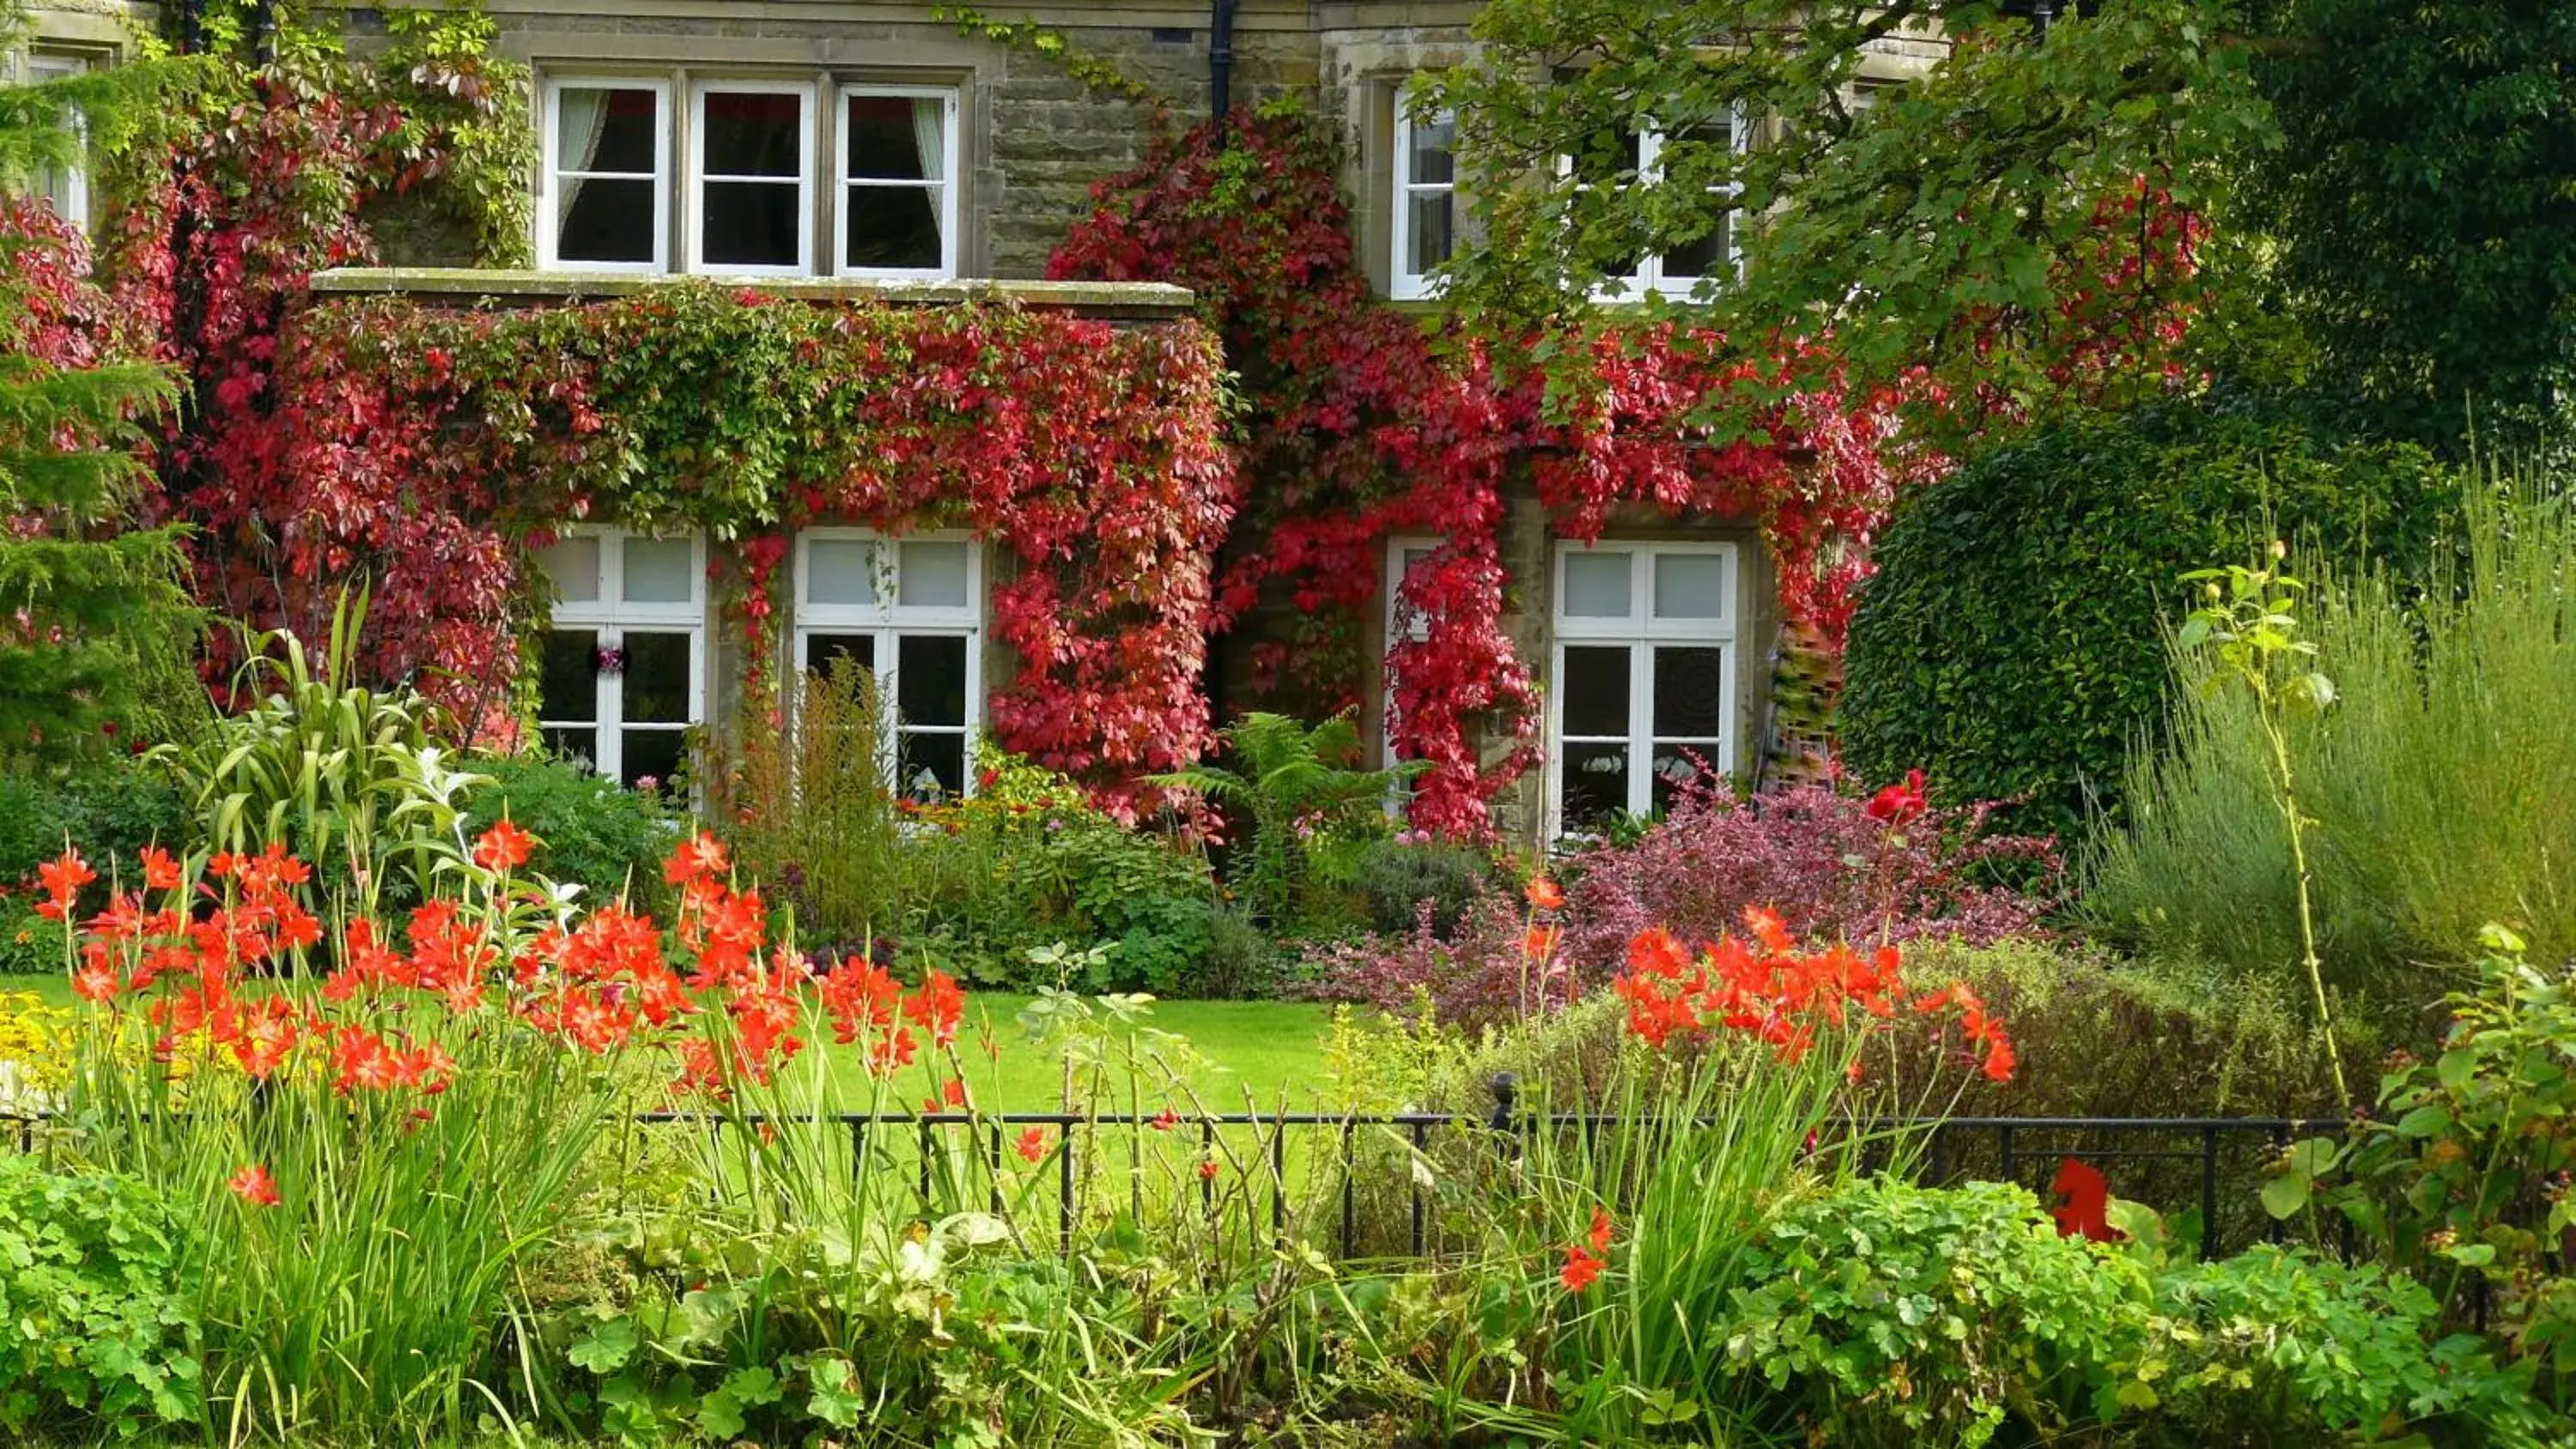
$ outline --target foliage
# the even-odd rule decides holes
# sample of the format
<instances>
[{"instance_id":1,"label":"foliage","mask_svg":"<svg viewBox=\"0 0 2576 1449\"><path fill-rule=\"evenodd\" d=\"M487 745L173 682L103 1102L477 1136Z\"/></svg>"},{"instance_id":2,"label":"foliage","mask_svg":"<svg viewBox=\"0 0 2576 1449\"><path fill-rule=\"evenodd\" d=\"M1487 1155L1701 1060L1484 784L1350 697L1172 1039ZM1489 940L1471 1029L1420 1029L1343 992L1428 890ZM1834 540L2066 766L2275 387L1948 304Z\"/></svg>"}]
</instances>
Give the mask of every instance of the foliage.
<instances>
[{"instance_id":1,"label":"foliage","mask_svg":"<svg viewBox=\"0 0 2576 1449\"><path fill-rule=\"evenodd\" d=\"M52 974L59 971L65 955L68 928L64 923L38 914L34 897L13 892L0 896L0 974Z\"/></svg>"},{"instance_id":2,"label":"foliage","mask_svg":"<svg viewBox=\"0 0 2576 1449\"><path fill-rule=\"evenodd\" d=\"M301 638L275 631L252 639L231 692L235 702L255 701L185 746L158 746L153 754L190 799L195 818L189 847L239 855L274 841L322 865L330 881L370 903L389 889L394 902L423 897L435 843L461 842L462 796L479 778L448 769L444 753L429 742L433 705L411 690L377 691L355 682L353 660L364 604L334 615L329 651L316 663Z\"/></svg>"},{"instance_id":3,"label":"foliage","mask_svg":"<svg viewBox=\"0 0 2576 1449\"><path fill-rule=\"evenodd\" d=\"M1423 903L1431 904L1433 928L1444 935L1456 930L1469 909L1497 886L1496 863L1482 849L1427 839L1417 832L1406 832L1370 847L1358 860L1353 887L1365 903L1369 928L1385 935L1413 928Z\"/></svg>"},{"instance_id":4,"label":"foliage","mask_svg":"<svg viewBox=\"0 0 2576 1449\"><path fill-rule=\"evenodd\" d=\"M978 742L978 791L960 800L901 807L912 823L901 852L902 938L909 945L980 984L1026 988L1049 983L1091 990L1142 989L1167 994L1204 994L1210 985L1201 974L1212 939L1216 894L1206 859L1182 841L1126 826L1091 802L1071 779ZM1109 949L1086 959L1078 979L1061 984L1030 953L1074 942L1103 942Z\"/></svg>"},{"instance_id":5,"label":"foliage","mask_svg":"<svg viewBox=\"0 0 2576 1449\"><path fill-rule=\"evenodd\" d=\"M105 855L129 857L149 845L179 846L188 826L188 802L176 787L130 757L58 778L0 773L0 885L31 881L38 866L71 844Z\"/></svg>"},{"instance_id":6,"label":"foliage","mask_svg":"<svg viewBox=\"0 0 2576 1449\"><path fill-rule=\"evenodd\" d=\"M1226 858L1226 887L1255 921L1289 934L1328 915L1324 894L1353 884L1361 857L1392 832L1385 810L1404 780L1421 773L1420 765L1407 764L1381 770L1358 769L1363 746L1353 719L1346 711L1311 727L1290 716L1253 712L1219 733L1231 767L1203 763L1157 778L1155 783L1194 792L1240 813L1249 826Z\"/></svg>"},{"instance_id":7,"label":"foliage","mask_svg":"<svg viewBox=\"0 0 2576 1449\"><path fill-rule=\"evenodd\" d=\"M1410 809L1412 823L1447 837L1486 833L1490 798L1535 762L1539 699L1531 669L1503 628L1505 577L1500 546L1508 496L1533 484L1557 537L1598 539L1621 507L1747 520L1760 528L1776 561L1786 611L1838 639L1864 543L1901 486L1927 464L1895 443L1894 398L1831 379L1821 350L1789 342L1750 358L1712 330L1654 325L1599 335L1548 329L1491 349L1376 300L1357 258L1328 131L1306 116L1239 114L1160 141L1140 165L1095 187L1098 205L1049 260L1053 277L1172 281L1189 287L1240 379L1244 508L1218 589L1216 622L1275 620L1286 635L1254 645L1255 687L1319 714L1355 705L1363 694L1362 621L1381 613L1385 541L1400 535L1444 540L1403 582L1396 604L1419 628L1386 652L1388 691L1400 757L1427 762ZM1592 381L1578 398L1553 398L1534 371L1508 364L1522 354L1560 357Z\"/></svg>"},{"instance_id":8,"label":"foliage","mask_svg":"<svg viewBox=\"0 0 2576 1449\"><path fill-rule=\"evenodd\" d=\"M484 783L469 787L465 797L463 829L476 835L506 817L536 838L532 865L556 881L580 883L597 898L626 899L648 908L662 904L661 862L683 832L681 819L657 793L626 790L575 762L534 757L467 756L461 766Z\"/></svg>"},{"instance_id":9,"label":"foliage","mask_svg":"<svg viewBox=\"0 0 2576 1449\"><path fill-rule=\"evenodd\" d=\"M1956 936L1980 944L2038 930L2045 899L1991 884L1998 871L2022 867L2041 893L2053 883L2057 862L2049 841L1989 833L1987 806L1933 808L1905 786L1867 800L1822 785L1800 785L1758 794L1741 803L1725 790L1698 786L1681 792L1669 814L1627 844L1600 842L1565 860L1568 904L1564 954L1582 971L1597 975L1617 965L1635 932L1658 923L1691 940L1712 939L1733 927L1751 905L1773 910L1798 933L1865 944Z\"/></svg>"},{"instance_id":10,"label":"foliage","mask_svg":"<svg viewBox=\"0 0 2576 1449\"><path fill-rule=\"evenodd\" d=\"M2344 1142L2310 1138L2287 1151L2262 1199L2277 1217L2312 1211L2315 1200L2351 1223L2384 1261L2425 1281L2449 1322L2476 1323L2501 1343L2508 1358L2538 1372L2546 1398L2563 1409L2576 1389L2576 1276L2569 1273L2561 1250L2576 1211L2569 1189L2576 1153L2562 1126L2576 1098L2576 999L2567 970L2533 964L2516 934L2493 925L2484 932L2478 983L2448 996L2449 1029L2431 1061L2399 1054L2382 1082L2378 1107Z\"/></svg>"},{"instance_id":11,"label":"foliage","mask_svg":"<svg viewBox=\"0 0 2576 1449\"><path fill-rule=\"evenodd\" d=\"M789 723L783 730L763 699L748 700L731 742L739 758L709 771L715 815L743 866L774 885L809 940L844 943L863 954L874 936L895 934L904 910L904 840L889 775L901 774L887 759L885 716L874 675L837 659L829 673L800 672L787 678ZM668 850L665 840L644 846L649 855Z\"/></svg>"},{"instance_id":12,"label":"foliage","mask_svg":"<svg viewBox=\"0 0 2576 1449\"><path fill-rule=\"evenodd\" d=\"M190 1272L195 1257L188 1217L138 1181L109 1175L50 1171L30 1154L0 1154L0 1238L10 1245L0 1256L0 1320L10 1325L0 1356L0 1424L16 1436L46 1424L125 1436L197 1417L201 1388Z\"/></svg>"},{"instance_id":13,"label":"foliage","mask_svg":"<svg viewBox=\"0 0 2576 1449\"><path fill-rule=\"evenodd\" d=\"M122 139L128 127L117 107L150 104L158 75L146 73L111 87L82 83L0 88L0 511L11 523L0 545L0 594L11 600L8 628L0 636L0 761L20 769L117 754L127 741L181 735L203 713L184 663L200 622L182 584L187 570L177 529L140 527L149 476L136 454L149 429L176 410L179 389L169 371L133 354L115 332L106 296L88 278L88 243L22 185L40 158L68 165L74 106L99 116L98 137ZM23 6L0 4L0 53L14 45Z\"/></svg>"},{"instance_id":14,"label":"foliage","mask_svg":"<svg viewBox=\"0 0 2576 1449\"><path fill-rule=\"evenodd\" d=\"M1447 928L1440 926L1435 902L1419 901L1411 930L1366 932L1355 937L1314 942L1302 948L1299 974L1307 980L1303 992L1321 999L1364 1002L1393 1017L1425 1019L1469 1032L1517 1021L1544 1010L1564 1006L1580 995L1553 950L1554 936L1540 933L1507 896L1484 895L1471 902Z\"/></svg>"},{"instance_id":15,"label":"foliage","mask_svg":"<svg viewBox=\"0 0 2576 1449\"><path fill-rule=\"evenodd\" d=\"M2458 483L2416 447L2360 439L2288 402L2220 394L2198 404L2152 407L2113 422L2059 425L1979 457L1911 500L1874 546L1875 572L1854 621L1839 723L1846 762L1864 779L1883 783L1919 765L1945 797L2005 802L1999 825L2076 840L2095 812L2122 819L2124 771L2141 736L2158 738L2169 698L2162 631L2185 603L2181 575L2214 559L2245 558L2275 536L2343 566L2376 557L2409 574L2420 571L2458 502Z\"/></svg>"},{"instance_id":16,"label":"foliage","mask_svg":"<svg viewBox=\"0 0 2576 1449\"><path fill-rule=\"evenodd\" d=\"M1897 387L1925 407L1912 425L1944 439L2088 406L2120 407L2178 390L2187 380L2186 324L2244 312L2253 276L2243 237L2211 234L2205 218L2232 194L2235 155L2270 138L2269 118L2246 78L2247 37L2229 0L2141 0L2095 8L2060 7L2042 35L1992 1L1706 0L1641 9L1601 0L1510 0L1482 8L1474 25L1485 63L1443 72L1417 103L1456 109L1467 173L1513 181L1461 190L1475 208L1484 243L1449 266L1449 292L1489 335L1508 340L1536 320L1602 308L1605 281L1631 273L1638 257L1710 248L1741 263L1709 265L1680 309L1743 343L1831 329L1832 351L1800 358L1810 375L1862 390ZM1866 54L1937 31L1948 47L1914 80L1878 86L1865 110L1851 100ZM1666 138L1645 169L1634 137L1651 129ZM1579 363L1554 369L1569 392L1584 389ZM1712 191L1741 198L1731 215L1708 202Z\"/></svg>"},{"instance_id":17,"label":"foliage","mask_svg":"<svg viewBox=\"0 0 2576 1449\"><path fill-rule=\"evenodd\" d=\"M2155 1397L2136 1367L2149 1335L2144 1271L2080 1237L2064 1237L2027 1190L1999 1183L1931 1190L1877 1177L1797 1204L1768 1221L1745 1252L1745 1288L1718 1334L1734 1370L1781 1395L1763 1406L1790 1423L1801 1419L1838 1444L1989 1443L2013 1415L2042 1438L2117 1417L2123 1407Z\"/></svg>"},{"instance_id":18,"label":"foliage","mask_svg":"<svg viewBox=\"0 0 2576 1449\"><path fill-rule=\"evenodd\" d=\"M2246 207L2278 241L2278 288L2329 369L2357 380L2390 423L2451 443L2473 431L2485 447L2564 429L2567 390L2576 359L2576 208L2563 183L2576 168L2576 112L2565 76L2576 55L2576 18L2561 6L2510 0L2450 0L2440 5L2394 6L2371 0L2276 0L2272 22L2298 42L2265 48L2252 72L2282 134L2282 146L2255 159Z\"/></svg>"},{"instance_id":19,"label":"foliage","mask_svg":"<svg viewBox=\"0 0 2576 1449\"><path fill-rule=\"evenodd\" d=\"M2576 702L2576 594L2567 583L2576 555L2576 519L2566 504L2528 499L2472 505L2460 563L2437 566L2416 590L2397 578L2347 568L2321 568L2304 627L2337 700L2325 715L2291 720L2286 742L2311 845L2320 957L2345 993L2422 1004L2421 963L2458 960L2484 920L2507 922L2551 959L2576 952L2576 902L2562 865L2576 848L2563 798L2576 784L2576 743L2563 726ZM2209 664L2186 656L2174 662L2183 685L2173 753L2137 764L2129 791L2138 808L2128 829L2106 837L2086 871L2085 911L2100 931L2165 953L2201 953L2243 972L2277 971L2301 955L2292 860L2277 819L2277 765L2268 784L2266 724L2243 691L2201 692Z\"/></svg>"}]
</instances>

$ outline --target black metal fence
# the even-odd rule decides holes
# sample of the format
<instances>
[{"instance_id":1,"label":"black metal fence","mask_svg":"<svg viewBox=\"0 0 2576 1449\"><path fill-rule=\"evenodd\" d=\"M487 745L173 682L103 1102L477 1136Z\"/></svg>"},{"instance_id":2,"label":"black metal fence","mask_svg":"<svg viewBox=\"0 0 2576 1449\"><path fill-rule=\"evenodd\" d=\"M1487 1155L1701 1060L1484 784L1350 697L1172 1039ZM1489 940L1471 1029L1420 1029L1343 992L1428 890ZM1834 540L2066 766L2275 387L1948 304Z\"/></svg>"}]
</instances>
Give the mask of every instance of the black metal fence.
<instances>
[{"instance_id":1,"label":"black metal fence","mask_svg":"<svg viewBox=\"0 0 2576 1449\"><path fill-rule=\"evenodd\" d=\"M1361 1134L1387 1134L1410 1153L1401 1194L1404 1251L1417 1258L1433 1253L1432 1186L1410 1164L1456 1142L1515 1159L1528 1135L1553 1130L1595 1131L1616 1118L1518 1112L1508 1083L1497 1081L1492 1109L1482 1118L1452 1113L1236 1113L1174 1119L1058 1112L862 1114L785 1118L681 1112L636 1113L639 1125L758 1129L765 1125L830 1123L846 1131L852 1172L911 1170L921 1209L935 1210L934 1166L965 1132L999 1181L1010 1132L1052 1128L1058 1239L1070 1251L1084 1204L1076 1182L1075 1134L1110 1131L1167 1133L1212 1156L1223 1133L1249 1134L1265 1160L1270 1229L1282 1242L1291 1234L1293 1198L1303 1210L1329 1206L1334 1218L1329 1239L1344 1260L1362 1257L1361 1207L1364 1194L1386 1207L1382 1181L1369 1184ZM2267 1164L2300 1137L2339 1136L2344 1125L2334 1120L2282 1118L2169 1118L1953 1117L1926 1124L1917 1175L1934 1184L1979 1180L2018 1182L2048 1200L2052 1173L2069 1159L2101 1170L2112 1195L2144 1204L2170 1219L2187 1214L2196 1220L2199 1253L2207 1260L2259 1238L2278 1240L2285 1230L2262 1212L2256 1195ZM1330 1183L1320 1192L1290 1187L1290 1133L1330 1133ZM21 1151L31 1151L53 1121L42 1114L0 1116ZM1198 1186L1203 1207L1214 1208L1218 1185L1203 1177ZM909 1137L914 1163L884 1149Z\"/></svg>"}]
</instances>

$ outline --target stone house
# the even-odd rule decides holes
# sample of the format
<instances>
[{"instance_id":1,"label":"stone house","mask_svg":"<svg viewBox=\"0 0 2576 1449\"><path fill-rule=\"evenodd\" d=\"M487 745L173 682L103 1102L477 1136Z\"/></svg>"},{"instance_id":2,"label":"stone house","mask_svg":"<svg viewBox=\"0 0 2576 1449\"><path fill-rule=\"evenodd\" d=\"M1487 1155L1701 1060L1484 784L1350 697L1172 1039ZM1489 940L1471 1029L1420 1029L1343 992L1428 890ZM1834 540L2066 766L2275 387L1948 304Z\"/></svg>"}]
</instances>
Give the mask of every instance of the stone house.
<instances>
[{"instance_id":1,"label":"stone house","mask_svg":"<svg viewBox=\"0 0 2576 1449\"><path fill-rule=\"evenodd\" d=\"M460 291L490 297L591 297L696 273L815 295L992 281L1032 302L1140 316L1175 314L1171 289L1061 293L1035 285L1051 249L1089 208L1089 184L1141 159L1150 133L1143 108L1097 94L1045 57L983 37L914 0L488 0L506 54L532 68L541 141L532 273L428 271L436 252L392 255L394 270L317 278L317 289ZM1516 509L1505 533L1513 635L1546 689L1546 771L1500 805L1508 831L1541 841L1611 811L1652 809L1685 750L1748 776L1764 757L1778 623L1761 542L1739 524L1641 513L1590 546L1554 539L1534 497ZM1358 250L1386 298L1436 306L1431 270L1459 240L1449 128L1399 104L1410 77L1470 58L1473 0L1121 0L1052 2L994 17L1032 20L1194 111L1292 96L1341 127ZM728 677L721 632L708 627L707 539L571 534L545 557L559 593L539 708L548 737L624 779L669 773L687 728L716 718ZM982 605L991 562L970 539L815 528L795 540L781 643L802 664L840 651L896 678L905 747L944 788L971 788L964 746L980 725L983 681L1008 665L984 639ZM34 43L14 63L31 76L113 62L166 6L111 0L36 0ZM1682 289L1731 260L1722 234L1686 254L1647 257L1617 286ZM1864 73L1894 82L1938 50L1890 40ZM1393 539L1385 551L1386 595L1431 540ZM621 646L622 679L593 681L583 661L607 644ZM50 182L66 212L87 205L77 174ZM1220 699L1237 668L1221 650L1214 683ZM1372 644L1406 626L1389 607ZM361 36L382 20L360 6L351 19ZM1643 164L1661 138L1637 137Z\"/></svg>"}]
</instances>

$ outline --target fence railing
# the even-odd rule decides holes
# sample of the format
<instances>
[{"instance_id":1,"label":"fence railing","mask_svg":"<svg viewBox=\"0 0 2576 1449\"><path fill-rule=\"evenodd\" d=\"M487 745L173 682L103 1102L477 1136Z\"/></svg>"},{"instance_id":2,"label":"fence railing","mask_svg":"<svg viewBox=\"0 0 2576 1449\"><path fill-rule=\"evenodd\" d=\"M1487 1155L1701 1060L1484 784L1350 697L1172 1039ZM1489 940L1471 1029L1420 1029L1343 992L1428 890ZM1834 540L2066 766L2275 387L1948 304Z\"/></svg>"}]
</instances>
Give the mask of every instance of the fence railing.
<instances>
[{"instance_id":1,"label":"fence railing","mask_svg":"<svg viewBox=\"0 0 2576 1449\"><path fill-rule=\"evenodd\" d=\"M968 1150L980 1150L998 1182L1010 1131L1052 1128L1059 1243L1070 1252L1084 1204L1076 1186L1076 1135L1110 1132L1189 1134L1202 1154L1214 1153L1222 1133L1249 1133L1264 1152L1272 1232L1284 1241L1291 1231L1292 1198L1322 1204L1317 1195L1291 1191L1288 1148L1290 1133L1331 1133L1333 1240L1342 1259L1360 1258L1361 1134L1388 1133L1419 1161L1453 1134L1482 1138L1491 1150L1515 1159L1530 1134L1553 1130L1594 1131L1619 1121L1615 1116L1519 1112L1509 1082L1496 1081L1492 1108L1483 1116L1455 1113L1237 1113L1168 1118L1070 1112L750 1114L662 1111L633 1114L635 1125L727 1128L830 1124L847 1132L853 1173L914 1169L917 1204L932 1211L938 1189L932 1169L962 1132L983 1134ZM2228 1244L2284 1235L2260 1208L2255 1193L2266 1163L2300 1137L2339 1136L2345 1124L2331 1119L1972 1116L1913 1123L1891 1121L1848 1124L1865 1133L1910 1126L1925 1132L1917 1174L1933 1184L1970 1180L2015 1181L2049 1199L2049 1182L2035 1179L2070 1158L2102 1170L2111 1192L2167 1215L2196 1214L2200 1256L2214 1260ZM1406 1250L1417 1258L1432 1253L1433 1201L1426 1173L1406 1171L1403 1209ZM56 1120L42 1112L0 1113L0 1130L25 1153ZM883 1147L908 1136L915 1149L911 1165ZM1217 1187L1201 1179L1202 1205L1213 1207Z\"/></svg>"}]
</instances>

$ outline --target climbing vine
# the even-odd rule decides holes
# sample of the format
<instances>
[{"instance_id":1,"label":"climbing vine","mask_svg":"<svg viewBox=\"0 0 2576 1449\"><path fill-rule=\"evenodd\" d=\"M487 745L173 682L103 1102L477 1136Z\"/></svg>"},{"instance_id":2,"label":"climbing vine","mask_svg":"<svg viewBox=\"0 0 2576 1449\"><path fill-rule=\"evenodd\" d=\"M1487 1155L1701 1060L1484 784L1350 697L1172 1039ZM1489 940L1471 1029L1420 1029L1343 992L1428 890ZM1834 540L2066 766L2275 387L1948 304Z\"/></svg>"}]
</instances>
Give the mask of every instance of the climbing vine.
<instances>
[{"instance_id":1,"label":"climbing vine","mask_svg":"<svg viewBox=\"0 0 2576 1449\"><path fill-rule=\"evenodd\" d=\"M1429 561L1407 573L1398 601L1421 625L1387 649L1386 682L1399 747L1431 766L1417 783L1416 824L1465 835L1490 828L1489 801L1537 759L1536 681L1504 625L1507 579L1500 546L1510 499L1536 498L1557 537L1594 540L1624 511L1737 518L1759 528L1775 560L1787 615L1838 642L1870 537L1902 484L1934 465L1895 445L1895 398L1848 394L1825 356L1802 344L1751 350L1668 321L1532 336L1507 364L1456 327L1378 303L1356 258L1328 138L1300 115L1237 115L1220 145L1209 126L1162 140L1140 166L1095 188L1098 206L1051 259L1056 277L1172 280L1192 289L1240 376L1246 407L1237 435L1247 495L1219 585L1219 608L1230 621L1283 594L1292 623L1256 650L1265 677L1326 708L1354 700L1368 664L1357 656L1362 623L1379 604L1386 540L1407 535L1441 540ZM1581 368L1531 365L1573 354Z\"/></svg>"}]
</instances>

